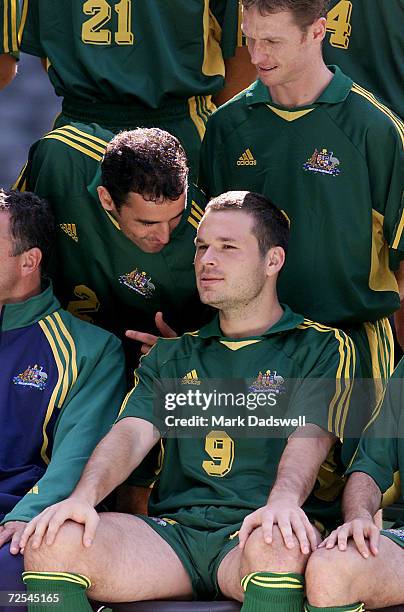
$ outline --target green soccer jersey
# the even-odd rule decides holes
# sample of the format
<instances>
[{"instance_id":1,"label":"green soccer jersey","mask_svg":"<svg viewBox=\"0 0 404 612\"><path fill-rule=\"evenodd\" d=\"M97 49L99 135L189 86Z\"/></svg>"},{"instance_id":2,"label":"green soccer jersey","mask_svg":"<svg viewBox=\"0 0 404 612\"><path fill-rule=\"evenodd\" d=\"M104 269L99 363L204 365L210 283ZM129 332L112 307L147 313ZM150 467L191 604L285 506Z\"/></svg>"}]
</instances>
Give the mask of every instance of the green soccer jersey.
<instances>
[{"instance_id":1,"label":"green soccer jersey","mask_svg":"<svg viewBox=\"0 0 404 612\"><path fill-rule=\"evenodd\" d=\"M395 473L399 471L401 484L401 496L404 496L404 420L403 416L404 394L404 358L402 358L396 368L389 382L382 404L377 409L362 437L353 463L348 470L348 473L363 472L371 476L379 487L383 494L392 486Z\"/></svg>"},{"instance_id":2,"label":"green soccer jersey","mask_svg":"<svg viewBox=\"0 0 404 612\"><path fill-rule=\"evenodd\" d=\"M130 105L137 102L154 109L168 104L172 99L185 99L200 95L214 94L222 88L224 83L224 58L234 55L238 40L239 0L68 0L24 0L22 19L23 30L21 47L24 52L47 58L49 77L58 95L83 101Z\"/></svg>"},{"instance_id":3,"label":"green soccer jersey","mask_svg":"<svg viewBox=\"0 0 404 612\"><path fill-rule=\"evenodd\" d=\"M207 309L201 305L196 289L193 264L196 229L204 211L205 199L196 187L189 186L187 202L181 221L171 234L170 242L158 253L145 253L123 234L116 220L100 204L96 190L101 178L99 163L107 142L114 135L94 125L76 125L51 132L31 147L28 164L17 184L18 188L33 191L50 202L55 213L58 226L57 241L49 273L53 280L55 292L64 307L76 316L112 331L122 339L126 329L135 329L148 332L157 333L154 323L155 312L161 310L167 323L179 333L198 327ZM134 342L129 340L127 352L134 353Z\"/></svg>"},{"instance_id":4,"label":"green soccer jersey","mask_svg":"<svg viewBox=\"0 0 404 612\"><path fill-rule=\"evenodd\" d=\"M327 23L327 35L323 49L326 62L339 65L344 71L358 83L378 96L399 115L404 119L404 0L331 0Z\"/></svg>"},{"instance_id":5,"label":"green soccer jersey","mask_svg":"<svg viewBox=\"0 0 404 612\"><path fill-rule=\"evenodd\" d=\"M290 241L286 264L278 283L280 299L310 318L329 324L342 326L380 319L398 309L400 304L397 282L389 264L389 256L393 251L401 258L404 250L404 214L402 208L403 176L403 125L395 115L335 67L331 67L335 74L329 85L315 103L307 107L285 109L273 103L268 90L259 80L218 110L209 120L201 154L201 184L211 196L233 189L245 189L265 194L288 215L290 222Z\"/></svg>"},{"instance_id":6,"label":"green soccer jersey","mask_svg":"<svg viewBox=\"0 0 404 612\"><path fill-rule=\"evenodd\" d=\"M261 433L248 429L255 424L248 419L256 414L248 411L244 421L232 424L224 416L224 404L211 402L207 411L198 411L188 399L182 411L189 418L202 414L208 421L199 428L199 436L192 436L192 422L185 437L171 425L176 414L163 399L159 402L155 386L177 381L178 392L195 393L209 381L235 393L241 383L247 395L267 397L274 392L278 398L276 408L271 409L272 416L297 419L291 427L303 426L303 422L315 424L341 438L347 421L355 354L352 342L344 333L307 320L286 307L282 318L262 336L239 339L223 337L217 318L197 332L172 340L160 340L142 361L135 377L136 384L123 403L119 418L138 417L153 423L166 438L163 464L158 485L153 489L150 516L162 516L179 511L189 512L193 506L225 506L252 510L265 504L269 491L275 480L278 464L286 443L285 435L277 435L277 430L265 425ZM312 518L335 517L342 483L340 477L343 461L338 442L329 458L329 468L321 469L316 486L304 506ZM227 415L235 415L239 405L238 398L228 404ZM310 402L306 392L309 387Z\"/></svg>"},{"instance_id":7,"label":"green soccer jersey","mask_svg":"<svg viewBox=\"0 0 404 612\"><path fill-rule=\"evenodd\" d=\"M0 0L0 54L11 54L17 57L18 55L18 36L19 14L19 0Z\"/></svg>"}]
</instances>

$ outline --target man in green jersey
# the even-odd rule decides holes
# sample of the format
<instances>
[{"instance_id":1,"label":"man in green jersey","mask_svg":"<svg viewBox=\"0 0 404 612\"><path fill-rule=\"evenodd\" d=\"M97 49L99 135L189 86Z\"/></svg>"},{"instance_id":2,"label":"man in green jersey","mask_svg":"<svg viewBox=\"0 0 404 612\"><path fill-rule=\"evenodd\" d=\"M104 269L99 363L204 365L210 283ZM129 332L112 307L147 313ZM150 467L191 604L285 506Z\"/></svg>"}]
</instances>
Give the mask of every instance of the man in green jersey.
<instances>
[{"instance_id":1,"label":"man in green jersey","mask_svg":"<svg viewBox=\"0 0 404 612\"><path fill-rule=\"evenodd\" d=\"M327 63L338 65L359 84L375 94L402 118L404 118L404 93L403 89L404 77L404 3L400 0L331 0L327 18L327 35L324 47L324 56Z\"/></svg>"},{"instance_id":2,"label":"man in green jersey","mask_svg":"<svg viewBox=\"0 0 404 612\"><path fill-rule=\"evenodd\" d=\"M354 462L348 471L351 475L346 486L343 503L346 523L330 535L319 550L311 557L307 573L307 591L310 604L307 608L308 612L320 612L324 610L347 611L381 608L404 603L404 526L379 531L372 519L380 504L382 495L392 484L398 474L401 478L401 494L404 494L404 422L402 409L404 400L404 358L399 363L389 383L383 403L363 436Z\"/></svg>"},{"instance_id":3,"label":"man in green jersey","mask_svg":"<svg viewBox=\"0 0 404 612\"><path fill-rule=\"evenodd\" d=\"M192 179L196 179L198 167L200 142L204 134L207 118L215 108L211 98L223 88L226 62L226 76L234 94L251 82L250 64L245 48L241 48L241 37L239 33L239 0L160 0L149 2L126 0L40 0L33 2L23 1L21 50L42 58L57 95L63 97L62 115L56 121L55 128L72 122L97 123L113 132L141 127L159 127L173 133L184 146L189 160Z\"/></svg>"},{"instance_id":4,"label":"man in green jersey","mask_svg":"<svg viewBox=\"0 0 404 612\"><path fill-rule=\"evenodd\" d=\"M54 219L48 203L33 194L0 190L0 367L0 592L25 590L20 578L24 560L20 554L19 541L26 524L46 507L66 497L76 484L87 460L97 443L109 430L117 415L116 400L125 396L124 358L121 343L110 333L77 319L62 309L49 284L41 275L42 268L51 251L56 231ZM9 609L2 598L0 607L3 612Z\"/></svg>"},{"instance_id":5,"label":"man in green jersey","mask_svg":"<svg viewBox=\"0 0 404 612\"><path fill-rule=\"evenodd\" d=\"M387 317L399 309L404 287L399 288L395 273L404 250L404 214L402 208L403 176L403 125L394 114L335 67L327 67L322 58L322 44L326 31L327 0L243 0L244 9L243 26L252 60L258 71L258 80L215 113L209 121L201 155L201 183L210 197L229 189L249 189L267 195L286 213L290 221L291 239L289 256L279 283L279 297L309 318L343 328L354 340L362 362L364 376L386 379L394 366L392 336ZM398 320L398 331L404 343L403 322Z\"/></svg>"},{"instance_id":6,"label":"man in green jersey","mask_svg":"<svg viewBox=\"0 0 404 612\"><path fill-rule=\"evenodd\" d=\"M49 200L54 210L58 227L56 247L49 271L54 283L55 291L63 306L73 314L107 329L124 339L125 330L134 329L156 334L155 314L161 310L169 326L181 333L198 326L206 315L196 292L193 264L195 231L205 209L205 197L193 184L188 187L188 167L184 151L176 138L157 128L143 128L121 133L108 142L113 135L95 125L74 124L51 132L31 147L28 165L18 184L19 189L28 189ZM130 366L134 363L136 355L132 342L128 340L125 346Z\"/></svg>"},{"instance_id":7,"label":"man in green jersey","mask_svg":"<svg viewBox=\"0 0 404 612\"><path fill-rule=\"evenodd\" d=\"M286 218L263 196L246 192L229 192L212 201L197 231L195 263L200 299L220 311L214 321L199 330L174 339L159 339L135 374L135 387L124 400L118 421L93 454L74 493L67 500L49 508L28 526L22 541L25 551L25 581L30 592L60 592L64 599L58 610L89 610L85 589L92 598L109 601L210 598L221 595L243 601L243 611L279 610L301 611L305 564L320 538L313 521L331 524L337 521L343 459L340 443L347 422L355 353L352 341L343 332L309 321L278 302L276 287L278 275L283 266L289 231ZM161 436L166 437L164 460L158 486L153 490L148 517L119 514L97 514L93 506L128 475ZM265 404L268 423L274 414L289 420L290 428L271 432L270 424L250 430L250 403L239 425L236 421L241 399ZM197 401L210 378L231 390L229 404ZM201 418L199 430L192 432L191 419ZM179 393L166 393L173 381ZM244 390L235 402L235 389ZM328 468L321 467L328 456Z\"/></svg>"},{"instance_id":8,"label":"man in green jersey","mask_svg":"<svg viewBox=\"0 0 404 612\"><path fill-rule=\"evenodd\" d=\"M0 0L0 90L8 85L12 81L16 74L17 69L18 47L18 41L17 34L19 14L19 4L18 0Z\"/></svg>"}]
</instances>

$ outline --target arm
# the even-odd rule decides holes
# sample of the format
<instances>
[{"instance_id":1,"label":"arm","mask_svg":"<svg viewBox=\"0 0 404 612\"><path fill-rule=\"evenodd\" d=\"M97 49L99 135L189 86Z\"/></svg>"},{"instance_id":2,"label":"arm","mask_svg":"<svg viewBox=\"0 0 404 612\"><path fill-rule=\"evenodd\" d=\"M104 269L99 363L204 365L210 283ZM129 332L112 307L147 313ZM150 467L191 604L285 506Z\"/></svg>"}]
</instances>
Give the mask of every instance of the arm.
<instances>
[{"instance_id":1,"label":"arm","mask_svg":"<svg viewBox=\"0 0 404 612\"><path fill-rule=\"evenodd\" d=\"M394 314L394 320L397 340L401 348L404 350L404 261L401 261L399 269L395 272L396 280L397 280L400 298L400 307L398 311Z\"/></svg>"},{"instance_id":2,"label":"arm","mask_svg":"<svg viewBox=\"0 0 404 612\"><path fill-rule=\"evenodd\" d=\"M321 430L317 425L311 425L312 437L307 436L308 427L297 429L289 439L280 461L276 480L270 494L266 505L247 517L244 522L239 535L240 547L243 548L248 536L255 528L262 526L264 538L269 545L272 541L272 525L277 524L282 534L287 548L294 548L293 532L299 541L302 553L309 554L310 546L314 550L317 544L315 531L301 507L313 489L320 467L326 458L335 440L334 436Z\"/></svg>"},{"instance_id":3,"label":"arm","mask_svg":"<svg viewBox=\"0 0 404 612\"><path fill-rule=\"evenodd\" d=\"M349 479L344 492L343 503L343 511L345 523L330 534L330 535L320 546L329 549L333 548L338 542L338 548L342 551L346 550L348 538L352 537L359 551L365 559L369 557L369 550L374 555L378 555L379 533L379 529L374 522L373 518L380 506L381 496L381 491L375 482L368 474L360 472L355 472ZM369 539L369 549L366 543L365 539Z\"/></svg>"},{"instance_id":4,"label":"arm","mask_svg":"<svg viewBox=\"0 0 404 612\"><path fill-rule=\"evenodd\" d=\"M237 48L233 57L228 58L225 62L225 87L215 96L214 101L216 106L220 106L251 84L257 77L256 70L250 60L250 56L246 46L238 47Z\"/></svg>"},{"instance_id":5,"label":"arm","mask_svg":"<svg viewBox=\"0 0 404 612\"><path fill-rule=\"evenodd\" d=\"M11 55L7 54L0 54L0 90L4 88L9 85L16 75L17 71L17 62L15 58Z\"/></svg>"}]
</instances>

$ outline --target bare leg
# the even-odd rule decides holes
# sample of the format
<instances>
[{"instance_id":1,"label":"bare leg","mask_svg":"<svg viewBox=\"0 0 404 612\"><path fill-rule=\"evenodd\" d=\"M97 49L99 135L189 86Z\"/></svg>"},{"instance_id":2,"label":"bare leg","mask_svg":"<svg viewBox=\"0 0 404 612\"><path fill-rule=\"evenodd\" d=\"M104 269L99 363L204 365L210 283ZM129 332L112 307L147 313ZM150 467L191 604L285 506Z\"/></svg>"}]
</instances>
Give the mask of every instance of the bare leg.
<instances>
[{"instance_id":1,"label":"bare leg","mask_svg":"<svg viewBox=\"0 0 404 612\"><path fill-rule=\"evenodd\" d=\"M189 576L173 549L148 525L140 519L130 515L114 513L102 513L94 542L90 548L84 548L82 544L83 527L75 522L67 522L60 530L53 545L49 546L43 543L39 549L33 550L28 544L25 551L25 569L32 571L46 571L81 573L91 579L92 585L87 594L92 598L109 602L118 602L157 599L190 599L192 595L192 588Z\"/></svg>"},{"instance_id":2,"label":"bare leg","mask_svg":"<svg viewBox=\"0 0 404 612\"><path fill-rule=\"evenodd\" d=\"M318 607L327 607L348 605L360 601L365 603L366 609L371 609L399 604L404 601L404 550L388 538L381 536L380 540L379 553L376 557L372 555L367 559L363 558L351 542L346 551L340 551L336 548L331 550L319 549L310 558L306 573L306 589L309 603Z\"/></svg>"},{"instance_id":3,"label":"bare leg","mask_svg":"<svg viewBox=\"0 0 404 612\"><path fill-rule=\"evenodd\" d=\"M268 545L264 541L261 528L255 529L247 540L244 551L237 548L230 551L223 560L218 569L218 581L221 592L226 596L243 602L243 592L240 582L241 578L250 572L286 572L304 574L305 569L309 555L303 555L300 549L298 541L294 538L295 545L293 549L286 549L280 530L274 525L272 544ZM318 542L322 541L319 533L318 533Z\"/></svg>"}]
</instances>

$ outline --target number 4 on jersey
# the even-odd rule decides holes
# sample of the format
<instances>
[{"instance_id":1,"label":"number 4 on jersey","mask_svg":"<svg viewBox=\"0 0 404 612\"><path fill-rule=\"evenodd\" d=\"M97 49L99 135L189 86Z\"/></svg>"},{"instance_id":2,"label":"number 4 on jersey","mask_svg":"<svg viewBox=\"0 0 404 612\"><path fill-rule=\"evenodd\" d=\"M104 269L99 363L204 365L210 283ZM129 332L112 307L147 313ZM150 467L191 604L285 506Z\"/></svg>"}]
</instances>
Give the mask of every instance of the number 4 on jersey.
<instances>
[{"instance_id":1,"label":"number 4 on jersey","mask_svg":"<svg viewBox=\"0 0 404 612\"><path fill-rule=\"evenodd\" d=\"M352 2L348 0L341 0L327 13L327 23L326 27L327 31L331 32L330 40L330 44L335 47L347 49L349 45L351 32L351 26L350 22L352 11Z\"/></svg>"},{"instance_id":2,"label":"number 4 on jersey","mask_svg":"<svg viewBox=\"0 0 404 612\"><path fill-rule=\"evenodd\" d=\"M110 22L112 13L111 3L104 0L87 0L83 5L83 13L92 16L82 25L82 41L87 44L110 45L112 40L112 31L108 28L103 27ZM121 0L114 6L115 10L118 15L118 28L114 35L115 43L119 45L132 45L134 42L134 36L131 29L132 0Z\"/></svg>"}]
</instances>

